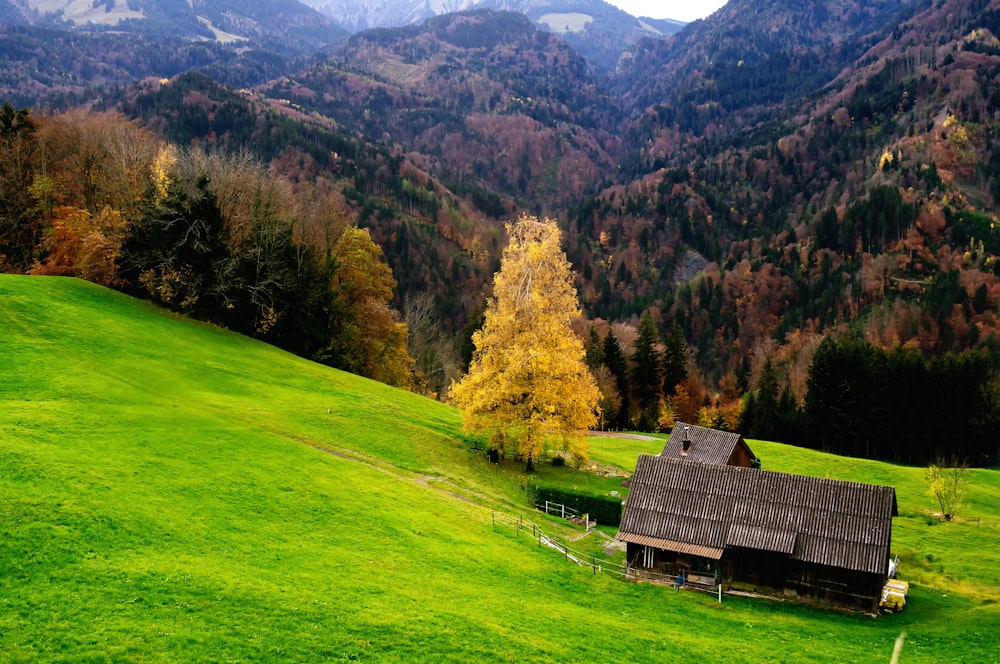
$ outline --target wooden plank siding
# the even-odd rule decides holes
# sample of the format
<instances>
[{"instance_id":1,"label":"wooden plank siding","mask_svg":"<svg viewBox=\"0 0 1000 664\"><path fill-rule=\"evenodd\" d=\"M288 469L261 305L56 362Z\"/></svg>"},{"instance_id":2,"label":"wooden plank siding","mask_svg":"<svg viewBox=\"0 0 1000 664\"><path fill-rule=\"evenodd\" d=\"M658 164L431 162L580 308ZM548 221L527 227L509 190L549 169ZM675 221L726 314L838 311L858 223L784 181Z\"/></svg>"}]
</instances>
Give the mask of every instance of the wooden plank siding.
<instances>
[{"instance_id":1,"label":"wooden plank siding","mask_svg":"<svg viewBox=\"0 0 1000 664\"><path fill-rule=\"evenodd\" d=\"M774 590L848 601L867 607L869 599L877 597L881 579L887 577L892 517L898 514L894 488L732 466L684 461L659 456L639 455L618 537L629 544L630 557L643 546L658 548L663 552L651 558L666 570L675 566L716 567L732 583L748 582L772 587L776 579L781 581Z\"/></svg>"}]
</instances>

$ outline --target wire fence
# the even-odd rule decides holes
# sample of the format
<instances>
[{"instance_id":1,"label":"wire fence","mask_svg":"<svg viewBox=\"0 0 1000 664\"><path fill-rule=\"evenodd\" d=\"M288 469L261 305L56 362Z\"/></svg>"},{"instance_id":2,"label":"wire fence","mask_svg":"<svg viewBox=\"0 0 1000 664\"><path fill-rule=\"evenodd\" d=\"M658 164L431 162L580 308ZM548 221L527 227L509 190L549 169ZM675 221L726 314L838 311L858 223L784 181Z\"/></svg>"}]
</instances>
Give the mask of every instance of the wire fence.
<instances>
[{"instance_id":1,"label":"wire fence","mask_svg":"<svg viewBox=\"0 0 1000 664\"><path fill-rule=\"evenodd\" d=\"M677 574L667 574L616 562L600 556L583 552L569 546L570 540L562 542L544 532L539 525L532 521L493 511L492 520L494 526L499 525L514 528L518 535L527 535L536 540L539 546L553 549L563 556L565 560L583 567L590 567L595 575L599 572L612 575L624 581L633 582L648 582L710 594L717 596L720 604L722 600L722 586L715 576L695 574L682 570Z\"/></svg>"},{"instance_id":2,"label":"wire fence","mask_svg":"<svg viewBox=\"0 0 1000 664\"><path fill-rule=\"evenodd\" d=\"M627 577L627 567L608 559L593 554L589 554L570 547L568 542L561 542L556 538L545 533L538 524L520 517L516 518L505 514L493 511L492 516L493 524L511 527L515 529L518 535L527 535L536 540L539 546L551 548L561 554L568 561L584 567L591 567L595 573L600 572L617 575L623 578Z\"/></svg>"}]
</instances>

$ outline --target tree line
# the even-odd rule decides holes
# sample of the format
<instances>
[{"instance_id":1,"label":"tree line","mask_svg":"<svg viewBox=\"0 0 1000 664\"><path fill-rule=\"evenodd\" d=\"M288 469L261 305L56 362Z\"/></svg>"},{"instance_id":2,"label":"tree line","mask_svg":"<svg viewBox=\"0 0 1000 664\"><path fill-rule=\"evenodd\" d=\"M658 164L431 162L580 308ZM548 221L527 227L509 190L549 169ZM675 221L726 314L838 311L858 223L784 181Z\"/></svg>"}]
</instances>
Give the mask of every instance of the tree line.
<instances>
[{"instance_id":1,"label":"tree line","mask_svg":"<svg viewBox=\"0 0 1000 664\"><path fill-rule=\"evenodd\" d=\"M918 352L901 347L889 350L858 341L826 339L817 349L811 366L803 411L809 435L802 443L839 454L921 465L940 459L956 459L975 466L991 466L997 463L998 445L996 433L1000 424L1000 380L990 359L985 354L970 352L925 358Z\"/></svg>"},{"instance_id":2,"label":"tree line","mask_svg":"<svg viewBox=\"0 0 1000 664\"><path fill-rule=\"evenodd\" d=\"M779 363L766 360L755 388L744 396L739 430L745 437L773 440L843 455L910 464L923 465L943 460L976 466L992 466L998 462L998 445L995 432L1000 424L1000 377L990 356L980 352L951 353L926 357L916 349L900 346L888 350L863 341L827 337L816 348L809 367L804 400L797 400Z\"/></svg>"},{"instance_id":3,"label":"tree line","mask_svg":"<svg viewBox=\"0 0 1000 664\"><path fill-rule=\"evenodd\" d=\"M870 343L832 336L798 340L799 357L792 357L774 341L758 345L740 370L724 375L714 392L694 361L695 350L688 347L676 319L663 331L648 310L634 327L616 323L603 336L592 321L586 335L586 361L596 379L602 413L600 428L669 431L676 421L695 422L702 426L738 432L749 438L776 441L849 456L920 465L944 459L975 466L996 466L1000 449L994 432L1000 428L1000 373L990 354L976 351L928 355L909 345L887 349Z\"/></svg>"},{"instance_id":4,"label":"tree line","mask_svg":"<svg viewBox=\"0 0 1000 664\"><path fill-rule=\"evenodd\" d=\"M7 103L0 110L0 271L76 276L151 300L176 311L233 329L326 364L397 385L411 384L413 363L406 350L406 326L390 305L396 281L368 230L357 228L340 192L324 180L293 182L273 174L251 155L215 153L196 148L182 151L115 113L73 113L39 117Z\"/></svg>"},{"instance_id":5,"label":"tree line","mask_svg":"<svg viewBox=\"0 0 1000 664\"><path fill-rule=\"evenodd\" d=\"M603 337L594 323L589 326L586 344L586 363L595 376L600 393L601 427L605 429L669 430L677 420L696 421L704 404L704 390L695 376L689 375L690 361L688 349L676 320L663 335L651 313L645 312L634 329L622 325L609 327ZM712 419L713 415L702 413L702 419ZM629 337L628 343L623 345L621 337Z\"/></svg>"}]
</instances>

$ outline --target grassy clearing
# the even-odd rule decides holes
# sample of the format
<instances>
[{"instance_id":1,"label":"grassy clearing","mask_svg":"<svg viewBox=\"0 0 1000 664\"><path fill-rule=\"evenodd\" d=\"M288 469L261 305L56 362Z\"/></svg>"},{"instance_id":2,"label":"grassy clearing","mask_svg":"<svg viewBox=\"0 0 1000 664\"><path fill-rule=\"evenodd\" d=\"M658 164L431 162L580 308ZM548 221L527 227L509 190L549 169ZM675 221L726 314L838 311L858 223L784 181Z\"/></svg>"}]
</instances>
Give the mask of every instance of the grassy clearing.
<instances>
[{"instance_id":1,"label":"grassy clearing","mask_svg":"<svg viewBox=\"0 0 1000 664\"><path fill-rule=\"evenodd\" d=\"M108 25L117 25L124 20L145 18L144 12L140 9L132 9L126 0L114 0L109 8L104 2L98 5L89 0L37 0L33 5L33 9L45 13L62 13L62 18L77 25L84 25L90 23Z\"/></svg>"},{"instance_id":2,"label":"grassy clearing","mask_svg":"<svg viewBox=\"0 0 1000 664\"><path fill-rule=\"evenodd\" d=\"M597 463L610 465L621 469L630 474L634 471L638 455L643 454L655 455L662 451L668 437L668 434L642 434L632 438L608 436L594 436L588 439L591 458ZM646 440L651 437L655 440Z\"/></svg>"},{"instance_id":3,"label":"grassy clearing","mask_svg":"<svg viewBox=\"0 0 1000 664\"><path fill-rule=\"evenodd\" d=\"M931 499L915 493L921 470L864 462L841 464L811 452L751 443L769 468L816 472L877 482L880 476L899 487L901 516L895 538L924 576L903 615L876 619L775 602L728 598L721 606L705 596L622 582L578 568L506 527L491 525L490 509L527 513L519 471L490 465L463 440L458 412L441 404L306 362L248 339L170 315L120 295L75 280L0 276L0 652L4 661L534 661L887 661L899 631L908 632L904 662L992 661L1000 648L995 555L998 472L978 470L965 522L938 525L924 516Z\"/></svg>"},{"instance_id":4,"label":"grassy clearing","mask_svg":"<svg viewBox=\"0 0 1000 664\"><path fill-rule=\"evenodd\" d=\"M539 22L546 24L553 33L560 34L572 32L579 32L585 30L588 24L594 21L593 16L581 13L549 13L539 17Z\"/></svg>"}]
</instances>

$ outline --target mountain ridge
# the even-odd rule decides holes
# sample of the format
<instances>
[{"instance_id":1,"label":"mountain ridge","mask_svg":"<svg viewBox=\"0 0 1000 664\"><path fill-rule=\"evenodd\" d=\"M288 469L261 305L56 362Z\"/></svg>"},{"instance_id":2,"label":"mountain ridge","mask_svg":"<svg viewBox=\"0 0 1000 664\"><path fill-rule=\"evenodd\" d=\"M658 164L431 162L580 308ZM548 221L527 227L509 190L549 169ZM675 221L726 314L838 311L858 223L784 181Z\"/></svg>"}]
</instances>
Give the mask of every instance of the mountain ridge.
<instances>
[{"instance_id":1,"label":"mountain ridge","mask_svg":"<svg viewBox=\"0 0 1000 664\"><path fill-rule=\"evenodd\" d=\"M512 11L528 16L537 27L558 35L603 72L612 71L623 50L644 37L653 36L662 37L676 33L686 25L682 22L635 17L602 0L351 0L331 2L327 0L306 0L304 1L353 33L375 28L394 28L419 24L436 16L476 10Z\"/></svg>"},{"instance_id":2,"label":"mountain ridge","mask_svg":"<svg viewBox=\"0 0 1000 664\"><path fill-rule=\"evenodd\" d=\"M91 32L125 31L137 34L154 35L224 43L253 41L268 48L303 54L343 37L345 31L320 13L296 0L255 0L248 2L233 0L63 0L59 3L42 0L2 0L0 7L0 23L17 24Z\"/></svg>"},{"instance_id":3,"label":"mountain ridge","mask_svg":"<svg viewBox=\"0 0 1000 664\"><path fill-rule=\"evenodd\" d=\"M936 354L972 349L993 354L1000 345L997 212L1000 198L1000 154L997 128L1000 7L998 0L799 4L745 0L730 5L764 12L753 22L723 12L670 38L643 43L628 71L611 86L564 42L521 15L485 10L434 17L419 25L365 31L326 49L318 60L240 93L307 126L321 125L381 151L369 170L357 168L340 181L359 222L369 228L399 272L400 297L424 289L458 312L449 323L452 334L473 318L483 273L499 252L500 220L522 209L559 217L584 309L601 334L648 311L664 329L677 322L706 385L751 384L756 358L767 349L786 373L790 394L802 398L810 354L827 335L853 336ZM176 107L141 117L190 141L226 135L191 93ZM476 259L476 271L457 260L431 275L410 255L435 256L442 237ZM286 157L274 163L304 177L326 177L327 160ZM676 265L693 251L706 259L702 273L676 283ZM834 28L844 13L857 19Z\"/></svg>"}]
</instances>

